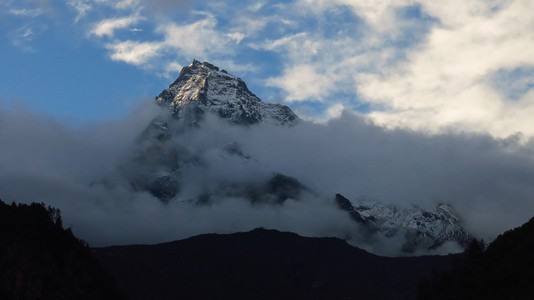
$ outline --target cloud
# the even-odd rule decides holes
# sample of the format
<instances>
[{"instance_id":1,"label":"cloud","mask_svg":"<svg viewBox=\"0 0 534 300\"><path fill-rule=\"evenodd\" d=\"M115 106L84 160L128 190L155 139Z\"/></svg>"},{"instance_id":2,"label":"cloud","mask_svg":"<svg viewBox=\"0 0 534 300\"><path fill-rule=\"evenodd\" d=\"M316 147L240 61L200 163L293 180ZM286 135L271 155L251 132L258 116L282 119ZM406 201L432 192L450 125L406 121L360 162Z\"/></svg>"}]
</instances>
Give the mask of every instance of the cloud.
<instances>
[{"instance_id":1,"label":"cloud","mask_svg":"<svg viewBox=\"0 0 534 300\"><path fill-rule=\"evenodd\" d=\"M253 48L274 52L282 57L282 72L269 78L266 83L281 90L285 101L343 101L346 107L358 107L362 103L369 103L369 117L379 124L389 127L399 126L430 132L437 132L451 128L490 133L496 136L505 137L519 131L531 137L534 128L527 116L531 114L533 99L529 98L531 86L525 83L521 86L498 84L493 80L498 73L516 74L512 82L528 82L529 74L518 70L529 70L533 63L528 51L519 50L532 48L532 19L527 15L531 5L525 1L511 1L504 3L492 1L455 1L445 9L440 5L424 1L370 2L341 0L337 1L306 0L295 3L297 8L280 12L280 18L291 15L298 25L297 32L250 43ZM315 16L310 21L302 16L309 11ZM317 29L312 32L303 25ZM332 23L335 18L345 21ZM353 29L346 28L346 24L352 24Z\"/></svg>"},{"instance_id":2,"label":"cloud","mask_svg":"<svg viewBox=\"0 0 534 300\"><path fill-rule=\"evenodd\" d=\"M148 42L145 43L132 41L125 41L123 42L119 42L111 43L107 45L107 49L111 51L111 59L117 61L121 61L132 64L142 66L147 64L150 60L158 55L162 47L162 45L158 43L154 43Z\"/></svg>"},{"instance_id":3,"label":"cloud","mask_svg":"<svg viewBox=\"0 0 534 300\"><path fill-rule=\"evenodd\" d=\"M116 8L121 9L125 9L134 7L138 5L139 5L139 0L119 0L114 4Z\"/></svg>"},{"instance_id":4,"label":"cloud","mask_svg":"<svg viewBox=\"0 0 534 300\"><path fill-rule=\"evenodd\" d=\"M18 8L13 8L9 10L9 13L16 16L29 17L36 17L43 14L44 12L42 9L38 8L34 9Z\"/></svg>"},{"instance_id":5,"label":"cloud","mask_svg":"<svg viewBox=\"0 0 534 300\"><path fill-rule=\"evenodd\" d=\"M20 27L10 32L8 35L11 41L12 45L26 52L31 53L36 52L32 44L35 38L39 36L48 29L47 26L41 23L30 23L32 24L27 24Z\"/></svg>"},{"instance_id":6,"label":"cloud","mask_svg":"<svg viewBox=\"0 0 534 300\"><path fill-rule=\"evenodd\" d=\"M285 100L289 102L298 101L304 101L312 99L317 100L322 100L329 96L335 87L331 85L331 77L325 77L323 73L315 69L313 65L298 65L296 66L292 66L291 69L286 69L283 75L279 77L268 79L266 83L270 86L276 86L286 91L287 95Z\"/></svg>"},{"instance_id":7,"label":"cloud","mask_svg":"<svg viewBox=\"0 0 534 300\"><path fill-rule=\"evenodd\" d=\"M532 210L532 163L534 96L532 75L534 46L532 4L528 1L452 1L446 5L425 1L299 1L288 3L248 1L237 7L222 3L209 4L189 1L114 1L100 0L67 2L94 32L89 38L102 39L111 59L169 76L192 58L208 60L231 70L247 73L255 83L266 83L277 91L265 92L321 119L323 124L304 123L292 129L262 128L237 129L217 124L207 125L202 134L178 141L211 163L212 168L190 170L189 193L193 195L204 187L201 183L209 179L223 187L229 171L237 179L259 180L275 171L294 176L321 194L302 219L322 217L319 210L332 208L320 200L340 192L351 198L364 197L397 204L414 203L430 209L438 202L450 202L460 211L472 233L489 238L528 219ZM113 172L130 149L129 142L140 133L150 118L131 119L78 132L52 120L20 112L6 112L0 117L1 156L9 158L0 162L0 187L7 201L47 201L62 208L77 231L99 244L117 242L154 241L212 230L238 230L261 224L285 224L286 228L313 228L304 220L298 224L289 221L298 215L274 209L253 207L242 199L231 198L206 208L165 206L146 193L133 191L121 176ZM234 161L221 159L217 147L236 139L258 164L235 166ZM9 37L19 47L31 50L30 42L45 29L40 22L14 25ZM46 5L13 7L15 0L1 5L5 17L27 21L35 8L45 11ZM143 18L143 34L116 34L118 30L129 28ZM318 231L320 227L338 228L345 222L341 217L338 223L325 215L325 221L308 232ZM94 182L103 177L113 177L114 186ZM365 106L357 117L341 111ZM122 133L106 129L120 127L129 139L117 139ZM150 223L152 227L134 226L139 219ZM236 212L249 212L250 219L238 216ZM295 210L302 203L289 202Z\"/></svg>"},{"instance_id":8,"label":"cloud","mask_svg":"<svg viewBox=\"0 0 534 300\"><path fill-rule=\"evenodd\" d=\"M229 45L239 43L243 36L238 33L224 35L216 30L216 20L211 14L201 14L202 18L195 22L183 25L172 22L169 22L159 25L156 32L164 37L159 40L140 42L131 40L125 41L115 41L107 44L106 48L110 51L110 55L113 60L120 61L144 67L150 67L155 62L155 58L173 53L172 56L185 57L190 61L194 58L202 59L209 56L216 57L221 57L221 54L231 52ZM163 61L162 73L167 75L170 62ZM111 27L105 26L104 30ZM122 21L119 24L124 25ZM158 65L162 65L160 61Z\"/></svg>"},{"instance_id":9,"label":"cloud","mask_svg":"<svg viewBox=\"0 0 534 300\"><path fill-rule=\"evenodd\" d=\"M233 40L238 44L246 37L245 34L244 34L240 32L233 32L226 35Z\"/></svg>"},{"instance_id":10,"label":"cloud","mask_svg":"<svg viewBox=\"0 0 534 300\"><path fill-rule=\"evenodd\" d=\"M286 3L246 0L238 7L223 3L180 1L112 0L68 0L66 4L77 12L75 22L85 17L89 38L102 39L111 59L131 64L165 76L169 64L173 62L183 65L195 58L215 62L224 62L241 70L251 70L250 65L255 65L255 74L249 73L250 81L268 86L261 93L269 95L273 100L313 107L319 103L326 107L339 103L348 109L360 110L376 123L389 128L403 127L433 133L451 129L488 132L499 138L521 132L528 137L534 135L534 126L530 117L534 109L530 79L534 62L528 54L534 49L533 18L527 13L533 8L531 2L522 0L498 1L453 1L446 6L421 0L411 1L298 0ZM10 1L1 5L6 16L19 19L23 16L34 16L41 21L53 5L48 1ZM33 48L16 28L31 28L35 37L39 32L34 24L17 24L9 35L15 45L30 52ZM143 34L135 34L136 27L117 38L117 31L131 27L143 19Z\"/></svg>"},{"instance_id":11,"label":"cloud","mask_svg":"<svg viewBox=\"0 0 534 300\"><path fill-rule=\"evenodd\" d=\"M232 126L210 117L199 129L187 130L175 135L168 145L182 149L181 155L189 155L198 162L181 166L182 192L177 200L164 204L146 192L133 189L127 176L133 176L128 166L139 149L135 141L154 117L166 118L167 114L148 101L124 119L73 129L52 119L18 110L0 112L0 138L4 145L0 150L0 190L3 201L33 202L41 201L59 208L64 212L64 223L94 246L117 244L162 242L208 232L231 232L247 230L260 226L292 231L309 236L324 236L351 237L351 243L379 253L395 254L403 241L385 239L372 242L359 234L358 225L333 204L334 193L340 193L351 199L370 199L403 207L414 205L430 209L443 202L452 204L464 219L467 229L477 236L490 240L503 231L519 225L532 217L534 188L531 183L534 178L534 141L520 143L518 138L496 139L487 135L449 133L431 136L407 130L389 130L373 125L360 116L345 113L325 124L304 122L291 128L262 126L242 127ZM239 187L257 185L268 180L274 172L294 177L312 190L295 201L290 200L281 205L253 204L235 192ZM220 149L235 141L250 159L232 156ZM212 205L198 206L186 201L207 192L213 193ZM332 107L332 114L337 115L342 106ZM150 169L136 170L148 176ZM158 157L166 152L161 148Z\"/></svg>"},{"instance_id":12,"label":"cloud","mask_svg":"<svg viewBox=\"0 0 534 300\"><path fill-rule=\"evenodd\" d=\"M267 81L283 91L288 102L302 97L312 101L322 101L339 98L334 88L326 93L306 81L307 76L293 71L303 64L310 66L326 78L330 78L331 86L353 87L353 97L344 101L350 107L350 103L365 102L372 105L369 117L379 124L389 127L398 126L435 133L452 128L490 133L496 136L505 137L519 131L529 136L534 135L533 126L527 116L531 114L533 99L529 97L531 86L525 84L513 95L515 100L511 101L507 88L491 80L499 73L518 74L517 70L529 69L534 63L525 50L534 48L532 35L534 23L527 13L533 6L526 1L511 1L504 3L492 1L455 1L445 8L441 5L424 1L400 1L393 3L385 1L366 2L358 1L331 1L307 0L298 2L302 11L307 10L313 12L319 20L329 18L345 8L365 21L360 24L355 20L356 30L353 37L327 35L319 31L314 34L299 34L298 38L287 36L262 45L264 49L280 52L285 57L283 73ZM514 82L528 81L528 75L523 72L523 76L515 76ZM350 59L368 57L368 61ZM347 78L353 78L353 82L347 82ZM312 46L298 47L305 44Z\"/></svg>"},{"instance_id":13,"label":"cloud","mask_svg":"<svg viewBox=\"0 0 534 300\"><path fill-rule=\"evenodd\" d=\"M74 22L76 23L91 11L94 8L89 3L83 0L67 0L67 4L73 9L77 12Z\"/></svg>"},{"instance_id":14,"label":"cloud","mask_svg":"<svg viewBox=\"0 0 534 300\"><path fill-rule=\"evenodd\" d=\"M398 1L369 1L347 0L336 0L332 1L318 0L298 0L297 5L302 9L315 12L317 14L322 14L326 11L335 9L341 7L347 8L353 11L357 15L364 19L372 29L381 33L386 33L386 31L396 31L400 22L404 21L398 18L397 19L396 11L400 8L412 5L417 1L402 0Z\"/></svg>"},{"instance_id":15,"label":"cloud","mask_svg":"<svg viewBox=\"0 0 534 300\"><path fill-rule=\"evenodd\" d=\"M119 18L105 19L98 22L94 25L90 32L90 34L100 37L104 37L105 36L110 38L114 36L114 32L120 29L123 29L135 24L141 20L142 18L136 15L124 17Z\"/></svg>"},{"instance_id":16,"label":"cloud","mask_svg":"<svg viewBox=\"0 0 534 300\"><path fill-rule=\"evenodd\" d=\"M482 3L474 1L450 3L454 11L430 4L424 4L425 11L439 19L440 25L432 29L423 44L410 51L407 60L385 70L370 75L364 74L357 76L358 89L364 97L370 101L385 104L390 109L372 114L373 118L382 124L406 126L419 129L424 127L437 130L445 126L460 126L464 129L488 131L497 136L503 137L521 131L530 136L534 133L532 124L523 114L530 114L534 99L526 97L515 103L498 93L488 79L501 70L510 70L534 65L533 58L525 54L534 49L533 34L534 24L526 11L532 8L528 1L512 1L501 7L495 8L492 2Z\"/></svg>"},{"instance_id":17,"label":"cloud","mask_svg":"<svg viewBox=\"0 0 534 300\"><path fill-rule=\"evenodd\" d=\"M206 57L207 52L219 52L224 50L228 38L223 37L216 29L217 20L212 14L205 14L204 18L190 24L180 25L172 22L160 26L157 31L163 34L165 38L164 44L171 49L179 50L184 57Z\"/></svg>"},{"instance_id":18,"label":"cloud","mask_svg":"<svg viewBox=\"0 0 534 300\"><path fill-rule=\"evenodd\" d=\"M202 207L193 204L183 203L164 204L146 192L134 191L117 168L127 162L136 150L135 142L150 121L162 112L151 101L147 101L125 119L90 125L85 128L73 129L47 117L35 115L24 110L0 111L0 139L8 146L0 148L0 155L4 158L0 164L0 197L5 201L31 202L36 200L62 209L64 224L72 227L75 233L87 240L94 246L116 244L145 243L156 243L208 232L232 232L252 229L261 226L297 231L309 235L331 235L355 226L345 213L319 199L311 199L307 203L292 201L277 207L254 205L245 199L229 197ZM200 155L211 160L213 164L205 174L198 173L197 179L206 178L218 179L233 168L239 182L245 179L244 169L215 155L213 145L199 135L193 142ZM191 185L202 185L202 181L192 180Z\"/></svg>"},{"instance_id":19,"label":"cloud","mask_svg":"<svg viewBox=\"0 0 534 300\"><path fill-rule=\"evenodd\" d=\"M1 33L5 34L13 46L27 53L36 53L34 41L49 29L46 19L50 17L55 12L55 8L53 4L46 0L36 1L28 0L26 1L0 1L0 14L2 21L0 27L6 30Z\"/></svg>"}]
</instances>

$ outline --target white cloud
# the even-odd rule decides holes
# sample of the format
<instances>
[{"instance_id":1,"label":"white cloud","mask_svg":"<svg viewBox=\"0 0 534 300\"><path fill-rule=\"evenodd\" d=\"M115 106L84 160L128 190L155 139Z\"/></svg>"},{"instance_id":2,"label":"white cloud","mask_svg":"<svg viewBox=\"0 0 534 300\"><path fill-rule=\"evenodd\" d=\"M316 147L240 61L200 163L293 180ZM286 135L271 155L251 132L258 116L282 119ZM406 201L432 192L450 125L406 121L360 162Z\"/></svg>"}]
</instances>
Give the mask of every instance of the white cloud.
<instances>
[{"instance_id":1,"label":"white cloud","mask_svg":"<svg viewBox=\"0 0 534 300\"><path fill-rule=\"evenodd\" d=\"M174 61L169 63L165 66L165 69L163 75L164 77L169 79L172 80L176 78L179 71L179 69L180 71L183 67L184 66Z\"/></svg>"},{"instance_id":2,"label":"white cloud","mask_svg":"<svg viewBox=\"0 0 534 300\"><path fill-rule=\"evenodd\" d=\"M333 119L341 117L342 114L345 109L345 105L344 105L341 103L336 103L332 105L326 110L326 112L328 119Z\"/></svg>"},{"instance_id":3,"label":"white cloud","mask_svg":"<svg viewBox=\"0 0 534 300\"><path fill-rule=\"evenodd\" d=\"M111 51L111 59L116 61L120 61L136 65L142 66L149 62L153 58L159 54L159 49L161 51L162 45L158 43L145 42L126 41L113 43L106 45L107 49Z\"/></svg>"},{"instance_id":4,"label":"white cloud","mask_svg":"<svg viewBox=\"0 0 534 300\"><path fill-rule=\"evenodd\" d=\"M93 7L88 3L82 0L68 0L67 3L69 6L75 10L77 14L75 18L75 23L77 22L93 9Z\"/></svg>"},{"instance_id":5,"label":"white cloud","mask_svg":"<svg viewBox=\"0 0 534 300\"><path fill-rule=\"evenodd\" d=\"M30 40L34 35L34 33L32 27L25 26L21 28L20 27L19 32L20 36L25 39Z\"/></svg>"},{"instance_id":6,"label":"white cloud","mask_svg":"<svg viewBox=\"0 0 534 300\"><path fill-rule=\"evenodd\" d=\"M257 12L262 9L265 5L266 3L263 1L259 1L257 2L256 2L247 6L247 10L251 11L252 12Z\"/></svg>"},{"instance_id":7,"label":"white cloud","mask_svg":"<svg viewBox=\"0 0 534 300\"><path fill-rule=\"evenodd\" d=\"M172 22L167 23L158 27L157 32L164 34L164 45L170 49L179 50L183 56L191 58L197 57L204 58L210 53L219 53L226 52L229 48L227 45L230 38L218 31L216 27L217 23L216 18L210 14L204 14L205 18L192 23L183 25Z\"/></svg>"},{"instance_id":8,"label":"white cloud","mask_svg":"<svg viewBox=\"0 0 534 300\"><path fill-rule=\"evenodd\" d=\"M251 44L255 48L280 53L284 58L283 72L278 76L270 78L266 81L267 85L281 89L285 96L284 100L288 102L303 101L355 101L355 85L352 77L360 71L371 67L380 68L391 58L392 54L388 49L381 49L371 48L365 40L352 40L344 35L336 36L326 36L316 33L301 32L296 34L288 35L275 40L270 40L260 44ZM339 93L345 94L345 99L338 99Z\"/></svg>"},{"instance_id":9,"label":"white cloud","mask_svg":"<svg viewBox=\"0 0 534 300\"><path fill-rule=\"evenodd\" d=\"M297 4L300 10L311 11L318 15L321 15L328 11L339 9L348 9L361 18L369 25L369 29L375 31L376 34L395 35L402 27L402 22L406 21L398 16L398 10L405 7L417 4L417 0L329 0L298 0Z\"/></svg>"},{"instance_id":10,"label":"white cloud","mask_svg":"<svg viewBox=\"0 0 534 300\"><path fill-rule=\"evenodd\" d=\"M267 27L270 21L269 19L264 17L258 16L243 15L238 17L234 20L235 24L234 29L244 33L247 36L255 35L257 33Z\"/></svg>"},{"instance_id":11,"label":"white cloud","mask_svg":"<svg viewBox=\"0 0 534 300\"><path fill-rule=\"evenodd\" d=\"M139 0L119 0L121 1L117 1L117 2L115 5L116 8L121 9L125 9L134 7L138 5L139 4Z\"/></svg>"},{"instance_id":12,"label":"white cloud","mask_svg":"<svg viewBox=\"0 0 534 300\"><path fill-rule=\"evenodd\" d=\"M239 33L224 34L216 30L216 18L209 14L202 14L204 18L188 24L178 24L174 22L166 22L159 25L155 31L163 37L159 40L145 41L141 42L132 40L122 41L116 41L106 44L112 59L136 65L142 67L148 67L152 68L154 64L158 65L160 75L167 77L169 74L168 66L174 61L176 56L181 57L185 57L188 61L194 58L203 59L207 59L208 56L215 57L231 51L231 47L228 45L237 44L244 37ZM95 35L102 36L112 34L113 30L127 25L132 20L122 20L115 22L115 20L108 22L105 20L99 26L94 28ZM157 62L153 59L158 56L163 57L162 61Z\"/></svg>"},{"instance_id":13,"label":"white cloud","mask_svg":"<svg viewBox=\"0 0 534 300\"><path fill-rule=\"evenodd\" d=\"M18 8L13 8L9 10L9 13L16 16L29 17L36 17L43 14L44 12L42 9L38 8L34 9Z\"/></svg>"},{"instance_id":14,"label":"white cloud","mask_svg":"<svg viewBox=\"0 0 534 300\"><path fill-rule=\"evenodd\" d=\"M30 23L32 24L27 24L20 27L12 31L8 35L9 39L14 46L26 52L31 53L37 51L32 44L33 40L49 28L45 25L40 23Z\"/></svg>"},{"instance_id":15,"label":"white cloud","mask_svg":"<svg viewBox=\"0 0 534 300\"><path fill-rule=\"evenodd\" d=\"M348 9L365 21L353 30L336 35L321 26L313 33L302 28L301 33L288 35L261 43L253 43L252 48L278 52L284 59L284 69L279 76L268 79L268 83L284 92L287 101L309 100L314 101L338 101L336 93L341 89L353 89L354 97L344 101L362 101L384 109L372 111L369 116L375 121L387 127L401 126L432 132L459 126L463 130L486 131L501 137L520 131L529 135L534 135L534 122L525 117L533 113L534 100L528 92L533 86L524 84L514 90L523 92L512 101L506 97L507 92L490 80L498 72L510 72L534 65L534 57L529 53L534 53L534 18L530 13L534 8L534 3L522 0L498 1L453 1L445 5L436 2L422 1L399 1L303 0L296 2L301 14L312 12L321 23L328 24L327 17ZM528 82L528 74L515 79L520 82ZM409 8L414 11L402 14L401 10ZM328 79L330 83L321 83L321 76Z\"/></svg>"},{"instance_id":16,"label":"white cloud","mask_svg":"<svg viewBox=\"0 0 534 300\"><path fill-rule=\"evenodd\" d=\"M301 43L307 36L307 34L303 32L299 32L301 33L295 34L287 35L274 40L267 40L257 44L252 42L250 45L252 48L263 49L272 51L276 50L277 51L284 50L287 48L294 48L292 49L288 49L290 53L294 51L290 50L296 50L294 46L298 47Z\"/></svg>"},{"instance_id":17,"label":"white cloud","mask_svg":"<svg viewBox=\"0 0 534 300\"><path fill-rule=\"evenodd\" d=\"M315 69L313 65L297 65L285 70L284 74L280 77L272 78L267 80L267 85L278 87L284 90L287 94L286 101L292 102L293 101L304 101L312 99L320 100L323 99L330 94L331 90L334 88L331 84L331 79L323 75L324 74Z\"/></svg>"},{"instance_id":18,"label":"white cloud","mask_svg":"<svg viewBox=\"0 0 534 300\"><path fill-rule=\"evenodd\" d=\"M444 127L459 126L464 130L489 131L494 135L502 137L521 131L529 135L534 135L534 122L523 116L534 113L534 98L527 94L516 102L512 102L501 94L488 79L501 70L520 68L534 65L534 57L529 53L534 53L534 19L530 13L534 8L532 1L508 1L506 6L497 8L490 2L468 1L453 1L447 5L455 9L445 9L432 3L423 3L425 11L439 19L441 25L432 29L423 44L413 49L405 61L385 70L357 76L358 89L366 100L386 105L389 109L385 111L372 113L371 117L380 123L390 126L400 126L437 131Z\"/></svg>"},{"instance_id":19,"label":"white cloud","mask_svg":"<svg viewBox=\"0 0 534 300\"><path fill-rule=\"evenodd\" d=\"M245 38L245 34L244 34L240 32L233 32L226 35L233 40L238 44Z\"/></svg>"},{"instance_id":20,"label":"white cloud","mask_svg":"<svg viewBox=\"0 0 534 300\"><path fill-rule=\"evenodd\" d=\"M106 36L109 37L113 37L115 31L117 30L126 28L140 21L141 19L138 15L131 16L119 18L105 19L96 23L91 30L90 34L100 37Z\"/></svg>"}]
</instances>

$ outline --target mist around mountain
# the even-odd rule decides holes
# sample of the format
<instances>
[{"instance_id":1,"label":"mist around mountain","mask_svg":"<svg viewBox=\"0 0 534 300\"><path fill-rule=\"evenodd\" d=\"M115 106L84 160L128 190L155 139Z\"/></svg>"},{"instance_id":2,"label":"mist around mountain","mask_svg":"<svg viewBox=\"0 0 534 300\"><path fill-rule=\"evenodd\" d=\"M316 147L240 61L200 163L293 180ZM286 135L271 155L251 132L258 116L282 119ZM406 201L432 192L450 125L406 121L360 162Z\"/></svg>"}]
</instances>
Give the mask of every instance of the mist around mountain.
<instances>
[{"instance_id":1,"label":"mist around mountain","mask_svg":"<svg viewBox=\"0 0 534 300\"><path fill-rule=\"evenodd\" d=\"M532 179L534 175L533 144L513 136L507 139L451 131L436 135L400 130L390 130L372 124L363 116L347 113L324 124L313 123L303 120L282 124L271 122L253 122L243 125L220 117L235 116L220 110L220 98L206 98L203 107L201 93L192 98L201 100L190 107L203 109L201 118L188 122L176 117L182 110L173 110L165 100L158 106L153 99L144 99L138 107L122 119L73 128L55 120L20 109L0 112L1 168L0 193L11 201L24 202L35 199L62 209L64 223L78 235L95 246L142 243L159 243L210 232L223 233L246 231L259 227L295 232L305 236L335 236L374 253L400 255L410 233L403 228L391 238L383 234L368 235L366 230L335 202L335 194L341 194L355 204L372 202L401 211L417 208L421 213L433 211L442 205L451 205L466 232L476 237L491 240L504 230L517 226L529 219L534 208ZM219 70L213 74L231 79L215 86L221 95L239 94L240 80ZM444 243L442 247L422 249L411 254L457 252L463 250L456 243ZM243 108L233 103L245 117L262 116L244 104L257 103L250 94L243 92ZM251 105L266 108L263 112L287 112L283 106ZM198 78L199 87L210 87L214 80Z\"/></svg>"}]
</instances>

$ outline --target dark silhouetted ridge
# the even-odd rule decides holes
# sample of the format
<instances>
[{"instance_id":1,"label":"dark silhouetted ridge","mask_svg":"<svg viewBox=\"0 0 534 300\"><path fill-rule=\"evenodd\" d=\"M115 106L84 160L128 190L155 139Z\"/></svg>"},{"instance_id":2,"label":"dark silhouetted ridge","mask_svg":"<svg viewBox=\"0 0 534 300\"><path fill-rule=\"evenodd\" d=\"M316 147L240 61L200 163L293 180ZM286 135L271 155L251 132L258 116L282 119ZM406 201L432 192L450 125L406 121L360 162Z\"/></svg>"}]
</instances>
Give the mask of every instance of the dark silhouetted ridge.
<instances>
[{"instance_id":1,"label":"dark silhouetted ridge","mask_svg":"<svg viewBox=\"0 0 534 300\"><path fill-rule=\"evenodd\" d=\"M454 267L451 271L435 274L432 278L421 283L417 299L534 299L534 218L520 227L503 233L485 249L483 242L474 240L464 254L462 259L456 262Z\"/></svg>"},{"instance_id":2,"label":"dark silhouetted ridge","mask_svg":"<svg viewBox=\"0 0 534 300\"><path fill-rule=\"evenodd\" d=\"M8 205L0 201L0 299L122 299L117 292L111 278L104 270L93 256L86 243L74 237L70 229L63 230L60 211L50 207L46 208L41 204L16 204Z\"/></svg>"},{"instance_id":3,"label":"dark silhouetted ridge","mask_svg":"<svg viewBox=\"0 0 534 300\"><path fill-rule=\"evenodd\" d=\"M95 249L95 253L115 276L118 284L133 299L337 299L409 299L414 297L417 284L425 274L429 274L433 268L441 269L450 263L450 257L389 258L377 256L351 246L338 238L308 238L289 233L263 229L256 229L249 232L223 235L213 234L202 235L179 241L156 245L119 246Z\"/></svg>"}]
</instances>

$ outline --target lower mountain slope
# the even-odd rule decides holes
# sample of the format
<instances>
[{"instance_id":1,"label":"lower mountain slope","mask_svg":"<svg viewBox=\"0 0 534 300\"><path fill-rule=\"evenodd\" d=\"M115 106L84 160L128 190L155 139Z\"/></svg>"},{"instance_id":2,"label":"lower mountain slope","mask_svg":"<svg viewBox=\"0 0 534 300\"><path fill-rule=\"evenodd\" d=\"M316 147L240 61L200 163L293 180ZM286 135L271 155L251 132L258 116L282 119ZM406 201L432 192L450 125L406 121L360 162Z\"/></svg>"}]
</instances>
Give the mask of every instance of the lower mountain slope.
<instances>
[{"instance_id":1,"label":"lower mountain slope","mask_svg":"<svg viewBox=\"0 0 534 300\"><path fill-rule=\"evenodd\" d=\"M111 278L100 265L91 252L86 243L76 238L69 229L63 229L59 210L50 207L46 208L41 204L17 204L8 205L0 201L0 299L22 299L26 300L39 299L49 299L53 300L68 299L122 299L118 292Z\"/></svg>"},{"instance_id":2,"label":"lower mountain slope","mask_svg":"<svg viewBox=\"0 0 534 300\"><path fill-rule=\"evenodd\" d=\"M116 278L118 284L131 299L337 299L410 299L414 297L417 283L434 269L441 270L450 264L452 256L390 258L377 256L351 246L342 240L334 238L309 238L273 230L257 229L249 232L223 235L207 234L165 244L151 245L118 246L94 249L95 254Z\"/></svg>"}]
</instances>

